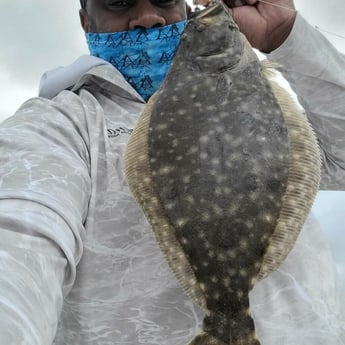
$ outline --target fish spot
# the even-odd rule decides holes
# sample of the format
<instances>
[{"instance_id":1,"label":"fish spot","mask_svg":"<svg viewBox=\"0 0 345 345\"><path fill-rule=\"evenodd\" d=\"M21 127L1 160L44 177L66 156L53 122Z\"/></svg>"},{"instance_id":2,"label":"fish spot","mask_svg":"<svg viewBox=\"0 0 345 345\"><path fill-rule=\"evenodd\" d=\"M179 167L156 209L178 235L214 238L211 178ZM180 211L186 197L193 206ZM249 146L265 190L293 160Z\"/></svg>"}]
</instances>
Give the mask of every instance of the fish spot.
<instances>
[{"instance_id":1,"label":"fish spot","mask_svg":"<svg viewBox=\"0 0 345 345\"><path fill-rule=\"evenodd\" d=\"M223 214L223 210L220 206L216 205L213 205L213 209L214 213L218 216L221 216Z\"/></svg>"},{"instance_id":2,"label":"fish spot","mask_svg":"<svg viewBox=\"0 0 345 345\"><path fill-rule=\"evenodd\" d=\"M217 256L217 260L221 262L225 262L227 258L225 254L223 253L218 253Z\"/></svg>"},{"instance_id":3,"label":"fish spot","mask_svg":"<svg viewBox=\"0 0 345 345\"><path fill-rule=\"evenodd\" d=\"M222 184L222 183L227 181L228 177L224 175L216 175L217 173L215 170L214 172L216 176L216 180L218 184Z\"/></svg>"},{"instance_id":4,"label":"fish spot","mask_svg":"<svg viewBox=\"0 0 345 345\"><path fill-rule=\"evenodd\" d=\"M189 148L189 149L187 153L188 154L193 154L197 153L199 148L197 147L199 146L193 145Z\"/></svg>"},{"instance_id":5,"label":"fish spot","mask_svg":"<svg viewBox=\"0 0 345 345\"><path fill-rule=\"evenodd\" d=\"M218 279L216 276L211 276L211 280L210 278L211 282L216 283L218 283L219 280Z\"/></svg>"},{"instance_id":6,"label":"fish spot","mask_svg":"<svg viewBox=\"0 0 345 345\"><path fill-rule=\"evenodd\" d=\"M200 168L198 168L194 170L194 174L196 175L200 175L201 171L200 172Z\"/></svg>"},{"instance_id":7,"label":"fish spot","mask_svg":"<svg viewBox=\"0 0 345 345\"><path fill-rule=\"evenodd\" d=\"M220 164L220 160L217 158L213 158L211 161L212 165L219 165Z\"/></svg>"},{"instance_id":8,"label":"fish spot","mask_svg":"<svg viewBox=\"0 0 345 345\"><path fill-rule=\"evenodd\" d=\"M215 292L213 295L213 299L215 300L219 300L221 295L220 294L219 292Z\"/></svg>"},{"instance_id":9,"label":"fish spot","mask_svg":"<svg viewBox=\"0 0 345 345\"><path fill-rule=\"evenodd\" d=\"M264 214L262 218L264 218L262 219L268 223L272 223L273 222L273 218L271 214L265 213L267 214Z\"/></svg>"},{"instance_id":10,"label":"fish spot","mask_svg":"<svg viewBox=\"0 0 345 345\"><path fill-rule=\"evenodd\" d=\"M186 201L190 204L195 204L195 200L193 196L191 195L187 195L185 198Z\"/></svg>"},{"instance_id":11,"label":"fish spot","mask_svg":"<svg viewBox=\"0 0 345 345\"><path fill-rule=\"evenodd\" d=\"M203 244L203 245L205 249L209 249L210 247L210 243L206 240Z\"/></svg>"},{"instance_id":12,"label":"fish spot","mask_svg":"<svg viewBox=\"0 0 345 345\"><path fill-rule=\"evenodd\" d=\"M254 225L253 221L249 220L247 220L246 222L245 220L245 225L248 229L252 229L254 226Z\"/></svg>"},{"instance_id":13,"label":"fish spot","mask_svg":"<svg viewBox=\"0 0 345 345\"><path fill-rule=\"evenodd\" d=\"M232 169L234 166L234 164L232 160L228 160L225 162L225 166L228 168Z\"/></svg>"},{"instance_id":14,"label":"fish spot","mask_svg":"<svg viewBox=\"0 0 345 345\"><path fill-rule=\"evenodd\" d=\"M211 219L211 217L209 213L205 212L203 212L201 216L201 218L203 221L207 221Z\"/></svg>"},{"instance_id":15,"label":"fish spot","mask_svg":"<svg viewBox=\"0 0 345 345\"><path fill-rule=\"evenodd\" d=\"M179 227L183 227L188 221L188 219L186 218L181 218L177 219L176 223Z\"/></svg>"},{"instance_id":16,"label":"fish spot","mask_svg":"<svg viewBox=\"0 0 345 345\"><path fill-rule=\"evenodd\" d=\"M172 173L175 169L175 167L166 165L166 166L163 167L158 170L158 175L168 175Z\"/></svg>"},{"instance_id":17,"label":"fish spot","mask_svg":"<svg viewBox=\"0 0 345 345\"><path fill-rule=\"evenodd\" d=\"M167 129L167 124L165 123L161 124L158 124L155 129L159 131L162 131Z\"/></svg>"},{"instance_id":18,"label":"fish spot","mask_svg":"<svg viewBox=\"0 0 345 345\"><path fill-rule=\"evenodd\" d=\"M220 187L216 187L214 191L215 195L219 196L222 195L223 195L223 189Z\"/></svg>"},{"instance_id":19,"label":"fish spot","mask_svg":"<svg viewBox=\"0 0 345 345\"><path fill-rule=\"evenodd\" d=\"M212 112L214 112L218 109L213 105L208 105L206 108L207 111Z\"/></svg>"},{"instance_id":20,"label":"fish spot","mask_svg":"<svg viewBox=\"0 0 345 345\"><path fill-rule=\"evenodd\" d=\"M200 155L200 158L204 160L207 160L208 158L208 154L206 152L202 152Z\"/></svg>"},{"instance_id":21,"label":"fish spot","mask_svg":"<svg viewBox=\"0 0 345 345\"><path fill-rule=\"evenodd\" d=\"M202 264L204 267L208 267L209 266L209 262L207 261L203 261Z\"/></svg>"},{"instance_id":22,"label":"fish spot","mask_svg":"<svg viewBox=\"0 0 345 345\"><path fill-rule=\"evenodd\" d=\"M173 139L172 144L173 147L177 147L179 144L179 140L177 139Z\"/></svg>"},{"instance_id":23,"label":"fish spot","mask_svg":"<svg viewBox=\"0 0 345 345\"><path fill-rule=\"evenodd\" d=\"M200 143L205 144L207 144L208 143L210 138L208 138L210 137L206 135L202 135L199 139Z\"/></svg>"},{"instance_id":24,"label":"fish spot","mask_svg":"<svg viewBox=\"0 0 345 345\"><path fill-rule=\"evenodd\" d=\"M176 207L176 203L169 202L171 203L167 203L166 206L167 209L170 210L174 209Z\"/></svg>"},{"instance_id":25,"label":"fish spot","mask_svg":"<svg viewBox=\"0 0 345 345\"><path fill-rule=\"evenodd\" d=\"M230 215L235 215L239 208L239 205L238 204L232 203L229 208L229 211Z\"/></svg>"},{"instance_id":26,"label":"fish spot","mask_svg":"<svg viewBox=\"0 0 345 345\"><path fill-rule=\"evenodd\" d=\"M189 243L189 241L184 237L181 238L181 243L185 245Z\"/></svg>"},{"instance_id":27,"label":"fish spot","mask_svg":"<svg viewBox=\"0 0 345 345\"><path fill-rule=\"evenodd\" d=\"M242 299L244 295L243 291L239 290L238 292L237 290L237 295L239 299Z\"/></svg>"},{"instance_id":28,"label":"fish spot","mask_svg":"<svg viewBox=\"0 0 345 345\"><path fill-rule=\"evenodd\" d=\"M229 269L229 271L228 272L230 277L232 277L236 276L236 270L234 269Z\"/></svg>"},{"instance_id":29,"label":"fish spot","mask_svg":"<svg viewBox=\"0 0 345 345\"><path fill-rule=\"evenodd\" d=\"M186 184L190 183L191 179L191 176L189 175L185 175L184 177L183 175L182 182Z\"/></svg>"},{"instance_id":30,"label":"fish spot","mask_svg":"<svg viewBox=\"0 0 345 345\"><path fill-rule=\"evenodd\" d=\"M239 272L240 276L245 277L248 275L247 271L244 269L240 269Z\"/></svg>"},{"instance_id":31,"label":"fish spot","mask_svg":"<svg viewBox=\"0 0 345 345\"><path fill-rule=\"evenodd\" d=\"M248 241L245 239L241 239L239 245L240 243L240 247L242 250L246 250L248 247Z\"/></svg>"},{"instance_id":32,"label":"fish spot","mask_svg":"<svg viewBox=\"0 0 345 345\"><path fill-rule=\"evenodd\" d=\"M226 277L227 278L223 278L222 282L225 287L229 287L231 283L231 280L230 279Z\"/></svg>"},{"instance_id":33,"label":"fish spot","mask_svg":"<svg viewBox=\"0 0 345 345\"><path fill-rule=\"evenodd\" d=\"M224 187L224 189L223 190L226 195L232 194L232 189L228 187Z\"/></svg>"}]
</instances>

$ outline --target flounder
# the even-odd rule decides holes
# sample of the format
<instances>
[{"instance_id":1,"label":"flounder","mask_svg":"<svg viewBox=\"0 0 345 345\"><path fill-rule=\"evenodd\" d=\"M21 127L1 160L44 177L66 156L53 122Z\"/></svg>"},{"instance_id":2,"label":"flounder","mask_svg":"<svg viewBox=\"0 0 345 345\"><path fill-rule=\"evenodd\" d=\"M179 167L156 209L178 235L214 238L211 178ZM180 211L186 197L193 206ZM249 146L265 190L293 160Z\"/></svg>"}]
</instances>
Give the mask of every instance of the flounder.
<instances>
[{"instance_id":1,"label":"flounder","mask_svg":"<svg viewBox=\"0 0 345 345\"><path fill-rule=\"evenodd\" d=\"M255 283L278 268L292 248L309 212L318 189L320 176L320 157L317 143L310 125L286 92L268 79L265 68L222 4L216 2L189 20L168 74L160 89L151 97L130 138L126 153L126 173L128 184L151 224L159 245L176 277L187 293L205 312L202 332L191 341L190 345L258 345L254 323L249 310L249 294Z\"/></svg>"}]
</instances>

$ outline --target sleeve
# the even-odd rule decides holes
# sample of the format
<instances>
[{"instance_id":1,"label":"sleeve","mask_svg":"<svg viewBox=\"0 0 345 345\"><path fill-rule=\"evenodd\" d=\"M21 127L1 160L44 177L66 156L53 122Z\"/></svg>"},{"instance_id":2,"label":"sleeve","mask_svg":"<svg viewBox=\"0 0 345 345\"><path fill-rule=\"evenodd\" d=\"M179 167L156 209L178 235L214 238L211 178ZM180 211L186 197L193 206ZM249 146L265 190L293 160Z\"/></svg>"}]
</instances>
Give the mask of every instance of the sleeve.
<instances>
[{"instance_id":1,"label":"sleeve","mask_svg":"<svg viewBox=\"0 0 345 345\"><path fill-rule=\"evenodd\" d=\"M90 190L88 135L83 118L83 107L69 98L78 96L67 93L66 99L59 103L38 98L29 101L22 106L14 116L3 122L0 128L0 316L0 344L51 345L55 335L63 298L70 290L75 280L76 268L82 254L82 242L84 234L84 223L87 213Z\"/></svg>"},{"instance_id":2,"label":"sleeve","mask_svg":"<svg viewBox=\"0 0 345 345\"><path fill-rule=\"evenodd\" d=\"M344 302L342 292L335 269L333 259L325 242L320 227L315 219L310 215L294 247L286 259L278 269L265 279L256 284L250 296L251 309L254 317L257 334L262 344L269 345L345 345Z\"/></svg>"},{"instance_id":3,"label":"sleeve","mask_svg":"<svg viewBox=\"0 0 345 345\"><path fill-rule=\"evenodd\" d=\"M323 162L321 189L340 190L345 190L345 56L338 52L332 44L318 31L306 22L301 15L297 14L295 24L290 35L283 45L268 55L268 59L282 66L279 70L287 80L298 97L299 101L304 108L318 138Z\"/></svg>"},{"instance_id":4,"label":"sleeve","mask_svg":"<svg viewBox=\"0 0 345 345\"><path fill-rule=\"evenodd\" d=\"M310 215L301 232L294 247L279 269L264 280L258 283L252 294L254 315L257 321L258 333L265 344L291 344L336 345L345 344L344 311L344 303L343 292L335 268L334 261L317 221ZM337 190L345 188L345 57L336 50L320 33L297 14L295 24L290 35L283 45L266 57L281 66L279 69L297 95L300 103L304 108L318 138L323 162L321 188Z\"/></svg>"}]
</instances>

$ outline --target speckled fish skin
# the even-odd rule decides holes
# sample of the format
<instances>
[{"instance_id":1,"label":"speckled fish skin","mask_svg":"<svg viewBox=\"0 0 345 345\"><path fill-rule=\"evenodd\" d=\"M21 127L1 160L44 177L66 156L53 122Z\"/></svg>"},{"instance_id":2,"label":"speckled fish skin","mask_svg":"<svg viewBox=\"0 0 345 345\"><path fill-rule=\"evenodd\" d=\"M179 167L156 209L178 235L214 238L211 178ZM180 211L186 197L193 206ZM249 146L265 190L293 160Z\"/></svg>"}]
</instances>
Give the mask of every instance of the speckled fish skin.
<instances>
[{"instance_id":1,"label":"speckled fish skin","mask_svg":"<svg viewBox=\"0 0 345 345\"><path fill-rule=\"evenodd\" d=\"M288 184L290 151L288 131L283 113L269 82L262 74L262 67L255 54L221 3L217 3L202 11L190 20L183 34L171 68L163 85L153 97L132 136L126 160L128 182L139 203L143 208L153 228L161 248L178 279L187 292L206 312L202 333L193 340L189 345L259 345L249 307L249 293L259 276L271 237L277 226Z\"/></svg>"},{"instance_id":2,"label":"speckled fish skin","mask_svg":"<svg viewBox=\"0 0 345 345\"><path fill-rule=\"evenodd\" d=\"M232 338L233 343L252 332L254 328L253 322L248 312L249 304L248 296L261 265L263 254L276 224L286 186L288 173L288 142L286 126L279 106L271 89L261 75L261 65L254 55L249 58L253 60L242 64L243 59L248 59L244 52L244 41L229 17L219 5L190 21L168 78L152 111L149 144L149 154L153 176L161 199L166 208L167 215L176 230L176 236L193 268L197 279L204 290L210 315L205 318L204 330L228 344ZM229 26L228 30L220 29Z\"/></svg>"}]
</instances>

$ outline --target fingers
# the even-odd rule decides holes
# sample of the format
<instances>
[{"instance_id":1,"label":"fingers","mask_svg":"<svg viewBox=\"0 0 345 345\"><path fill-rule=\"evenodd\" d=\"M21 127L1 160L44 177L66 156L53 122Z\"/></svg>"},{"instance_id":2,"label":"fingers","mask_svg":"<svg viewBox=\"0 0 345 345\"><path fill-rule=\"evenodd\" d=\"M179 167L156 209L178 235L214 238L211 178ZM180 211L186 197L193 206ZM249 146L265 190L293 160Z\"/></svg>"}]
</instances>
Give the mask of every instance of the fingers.
<instances>
[{"instance_id":1,"label":"fingers","mask_svg":"<svg viewBox=\"0 0 345 345\"><path fill-rule=\"evenodd\" d=\"M227 6L231 8L238 7L246 5L254 5L259 1L257 0L224 0Z\"/></svg>"},{"instance_id":2,"label":"fingers","mask_svg":"<svg viewBox=\"0 0 345 345\"><path fill-rule=\"evenodd\" d=\"M238 7L248 5L254 5L259 1L257 0L223 0L226 5L230 8ZM213 0L194 0L194 4L197 5L202 5L207 7L212 1Z\"/></svg>"}]
</instances>

